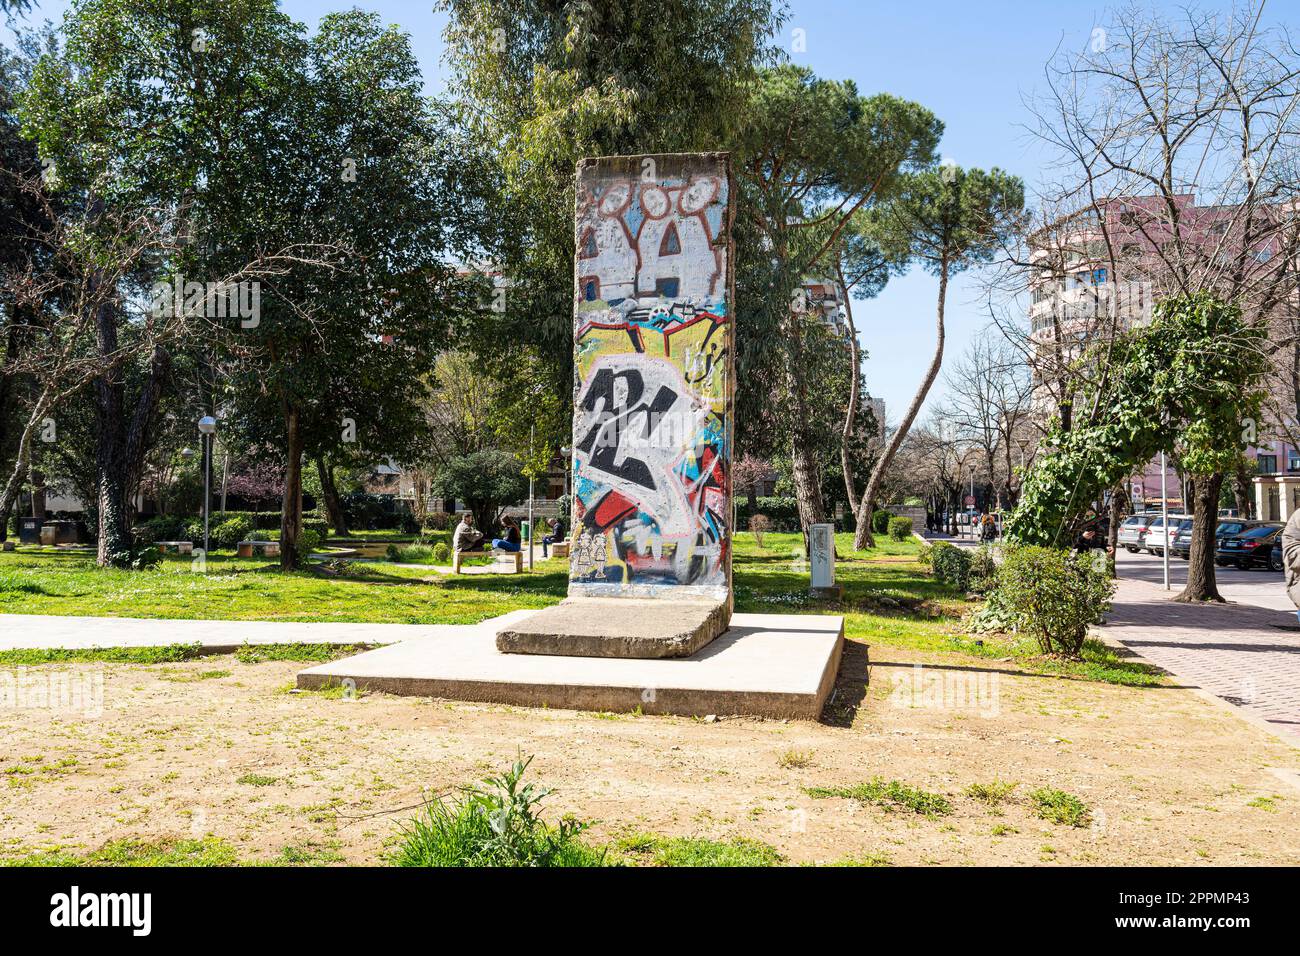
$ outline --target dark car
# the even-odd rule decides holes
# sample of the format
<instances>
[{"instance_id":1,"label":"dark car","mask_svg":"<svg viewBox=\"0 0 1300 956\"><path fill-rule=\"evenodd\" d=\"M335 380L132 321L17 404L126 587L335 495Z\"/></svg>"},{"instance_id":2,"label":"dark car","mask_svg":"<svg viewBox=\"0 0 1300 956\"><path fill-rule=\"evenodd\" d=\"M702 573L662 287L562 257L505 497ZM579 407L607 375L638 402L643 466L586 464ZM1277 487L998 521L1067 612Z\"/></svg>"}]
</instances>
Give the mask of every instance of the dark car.
<instances>
[{"instance_id":1,"label":"dark car","mask_svg":"<svg viewBox=\"0 0 1300 956\"><path fill-rule=\"evenodd\" d=\"M1216 549L1215 563L1221 566L1234 565L1243 570L1258 566L1263 566L1278 569L1274 566L1272 556L1273 546L1280 538L1283 526L1279 524L1261 524L1249 528L1235 535L1226 536L1220 540Z\"/></svg>"},{"instance_id":2,"label":"dark car","mask_svg":"<svg viewBox=\"0 0 1300 956\"><path fill-rule=\"evenodd\" d=\"M1219 518L1216 526L1215 537L1216 549L1225 537L1239 534L1259 523L1241 518ZM1179 528L1170 552L1187 561L1190 555L1192 528L1192 519L1188 519Z\"/></svg>"},{"instance_id":3,"label":"dark car","mask_svg":"<svg viewBox=\"0 0 1300 956\"><path fill-rule=\"evenodd\" d=\"M1284 570L1282 543L1282 537L1280 534L1276 539L1270 554L1269 566L1271 570L1281 571Z\"/></svg>"}]
</instances>

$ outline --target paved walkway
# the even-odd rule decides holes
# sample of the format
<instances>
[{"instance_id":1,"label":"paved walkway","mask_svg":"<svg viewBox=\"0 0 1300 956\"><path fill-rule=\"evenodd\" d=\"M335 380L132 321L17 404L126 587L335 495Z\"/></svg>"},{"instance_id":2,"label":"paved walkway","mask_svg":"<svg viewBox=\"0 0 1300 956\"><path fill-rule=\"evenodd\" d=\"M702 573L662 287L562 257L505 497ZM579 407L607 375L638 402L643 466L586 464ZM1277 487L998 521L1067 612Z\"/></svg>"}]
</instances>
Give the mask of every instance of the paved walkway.
<instances>
[{"instance_id":1,"label":"paved walkway","mask_svg":"<svg viewBox=\"0 0 1300 956\"><path fill-rule=\"evenodd\" d=\"M1181 582L1171 592L1149 579L1144 565L1126 568L1134 559L1120 561L1120 578L1113 607L1102 633L1172 674L1182 683L1201 689L1241 709L1243 713L1261 722L1289 743L1300 746L1300 628L1295 615L1277 607L1246 603L1255 597L1248 592L1259 588L1258 600L1277 604L1272 590L1244 584L1237 594L1225 586L1230 603L1222 605L1188 605L1170 601Z\"/></svg>"},{"instance_id":2,"label":"paved walkway","mask_svg":"<svg viewBox=\"0 0 1300 956\"><path fill-rule=\"evenodd\" d=\"M230 652L246 644L302 643L335 646L367 645L378 646L416 638L447 635L462 625L438 625L265 621L175 620L32 615L0 615L0 650L61 648L65 649L162 647L174 644L200 644L206 653Z\"/></svg>"}]
</instances>

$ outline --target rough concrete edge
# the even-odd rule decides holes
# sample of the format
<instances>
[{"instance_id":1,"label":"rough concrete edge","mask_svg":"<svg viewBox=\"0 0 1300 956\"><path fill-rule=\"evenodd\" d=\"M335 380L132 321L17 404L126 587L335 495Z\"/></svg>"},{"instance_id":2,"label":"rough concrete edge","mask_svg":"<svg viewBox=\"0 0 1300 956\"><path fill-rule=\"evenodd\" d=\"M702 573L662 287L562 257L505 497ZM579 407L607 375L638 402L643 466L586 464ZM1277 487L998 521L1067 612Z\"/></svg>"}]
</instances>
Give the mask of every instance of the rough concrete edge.
<instances>
[{"instance_id":1,"label":"rough concrete edge","mask_svg":"<svg viewBox=\"0 0 1300 956\"><path fill-rule=\"evenodd\" d=\"M727 632L733 615L729 604L725 601L709 605L709 615L699 629L692 631L679 631L667 636L643 639L638 642L646 647L665 651L657 654L610 654L600 649L610 643L621 645L625 641L589 635L566 638L576 643L562 650L551 639L557 636L541 631L529 632L523 627L535 617L539 617L575 598L571 597L566 600L497 630L495 640L497 650L504 653L544 656L651 660L687 658L693 655ZM525 641L532 643L534 648L518 646Z\"/></svg>"},{"instance_id":2,"label":"rough concrete edge","mask_svg":"<svg viewBox=\"0 0 1300 956\"><path fill-rule=\"evenodd\" d=\"M656 689L652 699L646 700L644 688L603 685L574 685L431 678L359 677L314 673L309 670L297 673L296 687L311 691L352 679L359 689L402 696L421 696L449 700L539 708L599 712L632 712L639 708L645 715L700 717L710 715L819 720L826 699L820 689L813 695L784 692L678 689ZM842 640L831 656L836 666L827 668L832 684L837 670ZM705 695L710 699L708 707L692 702Z\"/></svg>"}]
</instances>

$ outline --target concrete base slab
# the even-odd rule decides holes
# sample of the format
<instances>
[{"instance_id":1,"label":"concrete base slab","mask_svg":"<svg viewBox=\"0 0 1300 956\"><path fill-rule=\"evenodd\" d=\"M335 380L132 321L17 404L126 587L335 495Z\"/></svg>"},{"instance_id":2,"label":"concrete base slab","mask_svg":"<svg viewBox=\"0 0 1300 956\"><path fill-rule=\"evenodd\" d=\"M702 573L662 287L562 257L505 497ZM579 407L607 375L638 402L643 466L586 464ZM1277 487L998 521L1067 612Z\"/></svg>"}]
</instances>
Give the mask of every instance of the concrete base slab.
<instances>
[{"instance_id":1,"label":"concrete base slab","mask_svg":"<svg viewBox=\"0 0 1300 956\"><path fill-rule=\"evenodd\" d=\"M830 615L735 614L728 632L688 658L626 659L503 653L495 646L501 619L459 628L457 632L418 638L303 670L297 677L298 688L314 689L351 680L357 687L386 693L527 706L624 712L640 708L643 713L695 716L730 715L817 719L834 685L843 645L843 617Z\"/></svg>"},{"instance_id":2,"label":"concrete base slab","mask_svg":"<svg viewBox=\"0 0 1300 956\"><path fill-rule=\"evenodd\" d=\"M540 655L647 659L689 657L708 644L727 629L730 616L726 602L683 601L624 598L572 597L497 631L496 647L504 653Z\"/></svg>"}]
</instances>

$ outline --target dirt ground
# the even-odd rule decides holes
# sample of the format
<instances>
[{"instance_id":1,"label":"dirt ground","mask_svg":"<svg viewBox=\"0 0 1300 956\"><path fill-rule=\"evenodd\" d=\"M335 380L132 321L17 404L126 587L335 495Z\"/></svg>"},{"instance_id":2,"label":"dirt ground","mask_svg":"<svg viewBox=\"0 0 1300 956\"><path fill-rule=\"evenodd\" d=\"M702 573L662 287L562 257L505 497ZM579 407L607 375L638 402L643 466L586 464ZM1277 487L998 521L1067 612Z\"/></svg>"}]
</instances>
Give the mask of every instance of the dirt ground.
<instances>
[{"instance_id":1,"label":"dirt ground","mask_svg":"<svg viewBox=\"0 0 1300 956\"><path fill-rule=\"evenodd\" d=\"M26 670L103 677L103 712L98 717L40 709L0 709L0 857L12 858L56 848L82 854L128 836L152 841L213 835L233 843L241 861L379 864L423 792L450 790L506 767L519 753L536 755L528 776L557 790L544 805L549 819L566 812L598 822L589 836L596 842L635 832L728 839L745 836L774 845L792 864L870 859L895 864L1298 864L1300 852L1300 752L1183 688L1138 689L1024 674L1009 663L873 648L870 690L863 647L850 641L835 698L822 723L604 715L372 695L353 700L289 691L301 664L214 657L171 665L47 665ZM952 803L952 815L930 817L837 797L813 798L803 788L850 786L878 777L943 794ZM1078 828L1036 817L1029 794L1041 786L1067 791L1089 805L1092 823ZM1006 805L991 807L966 794L967 786L997 780L1017 785ZM929 681L947 676L948 691L940 696Z\"/></svg>"}]
</instances>

